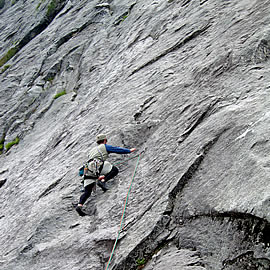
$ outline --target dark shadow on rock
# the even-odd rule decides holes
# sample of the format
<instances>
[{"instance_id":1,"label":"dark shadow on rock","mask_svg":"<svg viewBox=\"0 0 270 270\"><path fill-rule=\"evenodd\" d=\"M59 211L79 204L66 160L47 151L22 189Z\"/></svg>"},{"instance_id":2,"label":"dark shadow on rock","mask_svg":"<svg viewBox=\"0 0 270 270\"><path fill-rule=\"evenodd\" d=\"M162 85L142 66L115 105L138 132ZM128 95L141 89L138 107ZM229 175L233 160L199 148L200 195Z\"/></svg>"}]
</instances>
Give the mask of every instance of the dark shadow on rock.
<instances>
[{"instance_id":1,"label":"dark shadow on rock","mask_svg":"<svg viewBox=\"0 0 270 270\"><path fill-rule=\"evenodd\" d=\"M3 179L5 180L0 180L0 188L6 183L7 179Z\"/></svg>"},{"instance_id":2,"label":"dark shadow on rock","mask_svg":"<svg viewBox=\"0 0 270 270\"><path fill-rule=\"evenodd\" d=\"M270 260L265 258L256 258L253 251L249 251L236 257L232 259L224 261L223 263L224 267L223 266L222 270L233 270L235 269L242 270L251 269L249 270L264 269L270 269Z\"/></svg>"}]
</instances>

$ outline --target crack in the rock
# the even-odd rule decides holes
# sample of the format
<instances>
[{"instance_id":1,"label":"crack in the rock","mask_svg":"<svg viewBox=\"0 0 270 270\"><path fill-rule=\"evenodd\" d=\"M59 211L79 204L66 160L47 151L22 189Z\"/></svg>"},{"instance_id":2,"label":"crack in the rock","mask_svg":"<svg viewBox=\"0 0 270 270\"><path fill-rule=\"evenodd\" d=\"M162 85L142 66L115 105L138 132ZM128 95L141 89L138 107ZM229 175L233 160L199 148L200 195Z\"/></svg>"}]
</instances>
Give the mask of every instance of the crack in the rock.
<instances>
[{"instance_id":1,"label":"crack in the rock","mask_svg":"<svg viewBox=\"0 0 270 270\"><path fill-rule=\"evenodd\" d=\"M190 35L179 41L171 47L170 47L160 54L150 60L141 66L132 71L130 75L128 76L131 76L147 66L148 66L156 62L163 57L170 53L175 51L179 49L190 41L194 39L205 32L211 25L211 24L209 21L207 24L200 29L196 30L190 34Z\"/></svg>"},{"instance_id":2,"label":"crack in the rock","mask_svg":"<svg viewBox=\"0 0 270 270\"><path fill-rule=\"evenodd\" d=\"M158 222L156 224L151 233L147 236L130 252L126 258L112 268L114 270L121 270L126 269L133 270L137 269L136 262L136 260L142 257L142 254L145 260L148 261L158 249L161 249L161 245L163 247L171 241L172 240L167 240L167 238L170 234L170 232L167 228L170 221L170 217L168 216L162 216ZM157 241L158 236L165 232L163 231L167 232L167 237L164 238L166 239L160 239L160 241Z\"/></svg>"},{"instance_id":3,"label":"crack in the rock","mask_svg":"<svg viewBox=\"0 0 270 270\"><path fill-rule=\"evenodd\" d=\"M196 262L187 264L186 266L188 267L189 266L200 266L205 267L205 264L200 261L198 261Z\"/></svg>"},{"instance_id":4,"label":"crack in the rock","mask_svg":"<svg viewBox=\"0 0 270 270\"><path fill-rule=\"evenodd\" d=\"M194 117L196 118L186 129L183 134L181 134L180 138L178 141L178 143L182 143L195 129L199 125L205 120L205 118L211 114L211 112L215 106L219 101L219 99L217 99L212 102L205 108L198 112L196 116Z\"/></svg>"},{"instance_id":5,"label":"crack in the rock","mask_svg":"<svg viewBox=\"0 0 270 270\"><path fill-rule=\"evenodd\" d=\"M195 159L192 163L179 180L177 184L174 188L170 193L169 196L170 200L174 201L177 195L181 192L184 187L193 176L196 171L201 164L205 157L208 152L218 140L222 134L226 131L226 129L222 129L224 130L221 130L219 134L218 134L206 144L201 148L201 152ZM172 205L174 204L172 201Z\"/></svg>"},{"instance_id":6,"label":"crack in the rock","mask_svg":"<svg viewBox=\"0 0 270 270\"><path fill-rule=\"evenodd\" d=\"M68 0L60 0L54 3L56 5L53 10L53 11L50 12L48 11L44 18L41 19L40 23L30 30L18 43L14 48L15 53L14 54L13 56L17 54L20 50L32 40L46 29L57 15L64 7L67 1Z\"/></svg>"},{"instance_id":7,"label":"crack in the rock","mask_svg":"<svg viewBox=\"0 0 270 270\"><path fill-rule=\"evenodd\" d=\"M97 24L101 22L95 21L94 22L95 17L98 17L100 15L104 15L105 11L99 11L98 13L94 15L94 18L90 18L92 19L86 22L81 26L67 34L59 39L56 43L56 49L57 49L62 45L67 42L75 35L82 32L84 30L89 26L93 24Z\"/></svg>"},{"instance_id":8,"label":"crack in the rock","mask_svg":"<svg viewBox=\"0 0 270 270\"><path fill-rule=\"evenodd\" d=\"M167 190L167 189L158 193L153 200L144 210L144 211L127 223L125 225L122 229L121 232L127 231L130 227L131 227L137 222L142 219L145 214L149 211L151 210L151 209L160 198ZM167 215L166 211L164 214L165 215Z\"/></svg>"},{"instance_id":9,"label":"crack in the rock","mask_svg":"<svg viewBox=\"0 0 270 270\"><path fill-rule=\"evenodd\" d=\"M160 249L160 246L163 246L174 240L172 239L167 239L172 232L169 228L169 226L171 219L170 215L172 214L174 206L174 202L176 197L181 191L188 182L188 181L198 169L204 159L205 156L211 148L218 140L225 130L223 130L218 134L211 140L202 147L200 155L196 157L192 164L189 167L180 179L175 187L170 193L169 195L168 210L165 211L149 235L142 239L140 243L127 255L127 257L118 264L113 267L114 270L121 269L136 269L136 259L141 257L141 253L146 260L146 261L150 260L155 252ZM157 240L161 234L166 234L161 239ZM153 206L154 202L149 206L150 208Z\"/></svg>"},{"instance_id":10,"label":"crack in the rock","mask_svg":"<svg viewBox=\"0 0 270 270\"><path fill-rule=\"evenodd\" d=\"M0 175L7 173L9 170L7 169L3 169L5 170L0 171Z\"/></svg>"},{"instance_id":11,"label":"crack in the rock","mask_svg":"<svg viewBox=\"0 0 270 270\"><path fill-rule=\"evenodd\" d=\"M39 195L38 200L39 200L43 197L47 195L60 183L63 178L64 177L62 177L58 179L50 185L48 186L50 187L46 188L46 190Z\"/></svg>"},{"instance_id":12,"label":"crack in the rock","mask_svg":"<svg viewBox=\"0 0 270 270\"><path fill-rule=\"evenodd\" d=\"M246 266L248 263L250 270L261 269L269 269L270 265L270 259L266 258L256 258L254 252L255 251L248 251L232 259L228 259L224 261L223 262L223 266L221 270L231 269L232 270L238 268L236 269L242 270L247 269ZM233 268L230 267L232 266ZM259 267L260 265L260 269Z\"/></svg>"},{"instance_id":13,"label":"crack in the rock","mask_svg":"<svg viewBox=\"0 0 270 270\"><path fill-rule=\"evenodd\" d=\"M202 5L206 3L207 2L209 1L207 0L200 0L200 5Z\"/></svg>"},{"instance_id":14,"label":"crack in the rock","mask_svg":"<svg viewBox=\"0 0 270 270\"><path fill-rule=\"evenodd\" d=\"M192 1L190 0L184 0L181 6L183 7L187 5Z\"/></svg>"},{"instance_id":15,"label":"crack in the rock","mask_svg":"<svg viewBox=\"0 0 270 270\"><path fill-rule=\"evenodd\" d=\"M139 111L137 111L134 115L134 120L138 122L140 117L141 117L144 112L153 104L157 101L154 96L152 96L150 97L144 101L144 102L140 107Z\"/></svg>"},{"instance_id":16,"label":"crack in the rock","mask_svg":"<svg viewBox=\"0 0 270 270\"><path fill-rule=\"evenodd\" d=\"M4 180L0 180L0 188L6 183L7 179L2 179Z\"/></svg>"},{"instance_id":17,"label":"crack in the rock","mask_svg":"<svg viewBox=\"0 0 270 270\"><path fill-rule=\"evenodd\" d=\"M127 11L122 14L117 18L113 24L115 26L117 26L121 24L121 22L123 22L130 14L133 8L136 4L137 3L136 1L130 5Z\"/></svg>"}]
</instances>

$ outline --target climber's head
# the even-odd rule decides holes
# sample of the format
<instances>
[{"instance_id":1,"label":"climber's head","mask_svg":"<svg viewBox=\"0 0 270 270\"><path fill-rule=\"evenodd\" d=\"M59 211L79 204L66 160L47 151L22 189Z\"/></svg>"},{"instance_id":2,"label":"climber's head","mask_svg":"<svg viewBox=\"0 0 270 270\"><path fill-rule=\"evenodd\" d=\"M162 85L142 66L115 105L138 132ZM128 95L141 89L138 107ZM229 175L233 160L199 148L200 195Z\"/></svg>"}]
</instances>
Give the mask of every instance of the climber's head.
<instances>
[{"instance_id":1,"label":"climber's head","mask_svg":"<svg viewBox=\"0 0 270 270\"><path fill-rule=\"evenodd\" d=\"M104 134L100 134L96 136L96 142L99 144L106 143L107 141L107 136Z\"/></svg>"}]
</instances>

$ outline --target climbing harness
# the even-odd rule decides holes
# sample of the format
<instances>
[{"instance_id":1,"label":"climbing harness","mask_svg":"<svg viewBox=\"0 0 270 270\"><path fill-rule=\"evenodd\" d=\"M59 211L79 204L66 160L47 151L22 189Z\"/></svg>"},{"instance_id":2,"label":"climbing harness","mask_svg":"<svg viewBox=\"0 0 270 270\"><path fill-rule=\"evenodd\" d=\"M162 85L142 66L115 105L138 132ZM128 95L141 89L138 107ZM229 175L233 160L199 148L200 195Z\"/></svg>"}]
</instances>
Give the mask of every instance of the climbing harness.
<instances>
[{"instance_id":1,"label":"climbing harness","mask_svg":"<svg viewBox=\"0 0 270 270\"><path fill-rule=\"evenodd\" d=\"M116 246L121 232L124 218L127 204L128 199L131 189L132 184L135 177L136 172L139 162L141 154L139 154L120 163L123 163L131 159L138 157L134 171L129 187L126 197L121 219L117 237L114 244L110 257L105 270L108 270L109 268L110 263L112 259ZM120 164L119 162L118 164Z\"/></svg>"}]
</instances>

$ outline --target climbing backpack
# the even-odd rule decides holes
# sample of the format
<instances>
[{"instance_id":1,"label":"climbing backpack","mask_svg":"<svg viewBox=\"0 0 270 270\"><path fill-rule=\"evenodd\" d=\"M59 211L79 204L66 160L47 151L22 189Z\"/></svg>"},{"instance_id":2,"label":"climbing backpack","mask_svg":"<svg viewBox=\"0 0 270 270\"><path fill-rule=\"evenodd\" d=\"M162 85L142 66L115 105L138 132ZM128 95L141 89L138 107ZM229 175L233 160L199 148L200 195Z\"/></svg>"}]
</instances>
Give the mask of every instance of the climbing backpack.
<instances>
[{"instance_id":1,"label":"climbing backpack","mask_svg":"<svg viewBox=\"0 0 270 270\"><path fill-rule=\"evenodd\" d=\"M94 159L89 160L83 167L84 167L83 171L83 175L85 179L90 178L98 178L100 175L103 168L104 162L102 160L94 158Z\"/></svg>"},{"instance_id":2,"label":"climbing backpack","mask_svg":"<svg viewBox=\"0 0 270 270\"><path fill-rule=\"evenodd\" d=\"M79 169L79 175L84 177L84 179L95 179L99 177L103 168L104 162L103 154L102 153L99 149L98 146L96 149L99 153L101 157L101 159L97 158L91 158L88 162L84 164L84 166Z\"/></svg>"}]
</instances>

